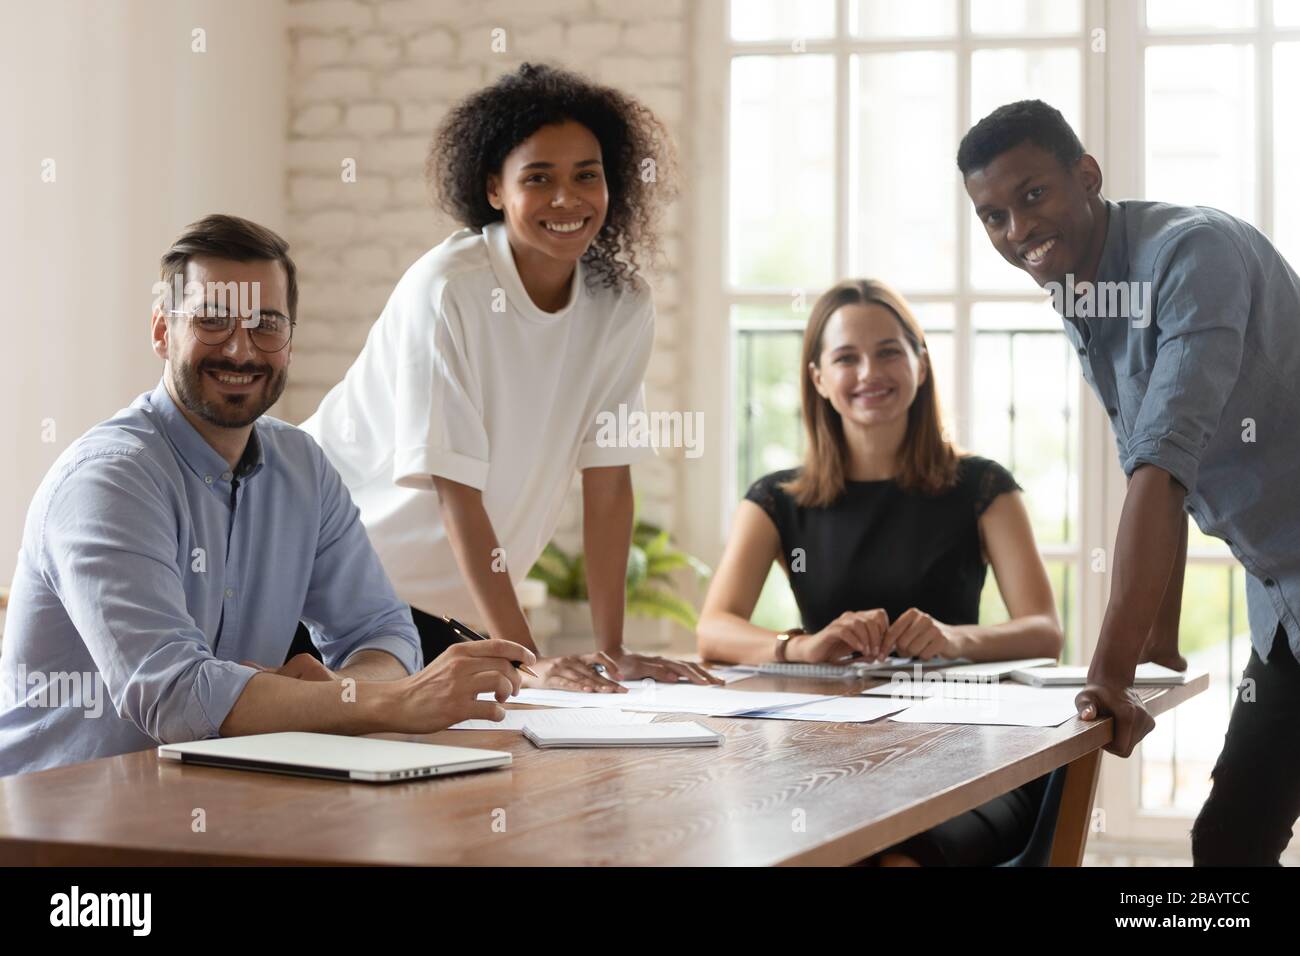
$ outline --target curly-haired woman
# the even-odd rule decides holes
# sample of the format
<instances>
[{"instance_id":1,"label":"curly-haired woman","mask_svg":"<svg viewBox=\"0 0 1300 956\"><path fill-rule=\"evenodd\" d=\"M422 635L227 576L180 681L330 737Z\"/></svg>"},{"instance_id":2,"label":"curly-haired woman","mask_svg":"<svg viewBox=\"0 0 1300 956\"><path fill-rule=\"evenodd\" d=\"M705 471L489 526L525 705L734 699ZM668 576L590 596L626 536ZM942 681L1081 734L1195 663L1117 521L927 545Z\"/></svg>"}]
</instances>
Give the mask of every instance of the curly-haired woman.
<instances>
[{"instance_id":1,"label":"curly-haired woman","mask_svg":"<svg viewBox=\"0 0 1300 956\"><path fill-rule=\"evenodd\" d=\"M585 561L597 652L541 659L525 685L621 693L620 679L717 681L696 665L627 652L622 641L626 566L632 529L631 463L654 453L649 447L615 447L602 440L601 414L643 410L643 379L653 343L654 310L649 288L638 273L641 259L656 252L655 220L667 196L672 163L667 136L651 112L632 98L562 69L526 64L455 106L434 136L426 171L441 204L463 227L419 259L399 281L356 362L303 427L317 438L348 485L368 532L399 594L410 604L428 662L453 642L442 613L536 649L513 588L550 540L575 470L582 471Z\"/></svg>"}]
</instances>

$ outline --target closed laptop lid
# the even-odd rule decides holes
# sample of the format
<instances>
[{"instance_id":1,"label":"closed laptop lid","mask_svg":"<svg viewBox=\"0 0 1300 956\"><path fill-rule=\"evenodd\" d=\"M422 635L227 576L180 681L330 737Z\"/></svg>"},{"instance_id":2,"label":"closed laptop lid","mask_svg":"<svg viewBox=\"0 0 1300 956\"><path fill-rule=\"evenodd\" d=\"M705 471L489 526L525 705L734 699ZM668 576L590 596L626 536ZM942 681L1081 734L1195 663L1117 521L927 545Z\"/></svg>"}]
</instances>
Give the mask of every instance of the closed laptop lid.
<instances>
[{"instance_id":1,"label":"closed laptop lid","mask_svg":"<svg viewBox=\"0 0 1300 956\"><path fill-rule=\"evenodd\" d=\"M326 770L341 772L373 774L392 774L419 768L434 767L449 769L464 765L465 769L510 764L511 756L508 752L383 739L301 732L282 732L266 734L212 739L159 746L160 756L176 759L188 756Z\"/></svg>"}]
</instances>

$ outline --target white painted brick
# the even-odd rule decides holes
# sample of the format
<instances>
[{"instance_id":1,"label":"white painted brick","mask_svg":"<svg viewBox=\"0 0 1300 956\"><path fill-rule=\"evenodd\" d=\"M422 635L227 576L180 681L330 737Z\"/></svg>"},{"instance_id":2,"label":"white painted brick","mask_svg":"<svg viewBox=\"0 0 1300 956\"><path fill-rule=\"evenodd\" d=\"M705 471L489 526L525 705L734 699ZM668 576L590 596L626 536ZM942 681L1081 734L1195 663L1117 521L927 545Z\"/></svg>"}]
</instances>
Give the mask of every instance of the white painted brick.
<instances>
[{"instance_id":1,"label":"white painted brick","mask_svg":"<svg viewBox=\"0 0 1300 956\"><path fill-rule=\"evenodd\" d=\"M667 126L680 144L680 137L673 128L681 124L683 119L685 95L680 88L654 85L635 89L635 96L655 114L657 118Z\"/></svg>"},{"instance_id":2,"label":"white painted brick","mask_svg":"<svg viewBox=\"0 0 1300 956\"><path fill-rule=\"evenodd\" d=\"M384 26L408 27L421 24L432 24L463 17L472 6L463 0L385 0L377 5L378 22Z\"/></svg>"},{"instance_id":3,"label":"white painted brick","mask_svg":"<svg viewBox=\"0 0 1300 956\"><path fill-rule=\"evenodd\" d=\"M675 307L679 304L677 281L675 275L655 276L652 282L654 299L657 305L664 308Z\"/></svg>"},{"instance_id":4,"label":"white painted brick","mask_svg":"<svg viewBox=\"0 0 1300 956\"><path fill-rule=\"evenodd\" d=\"M590 0L545 0L541 3L536 0L482 0L475 5L476 13L484 19L496 22L508 27L511 22L521 22L531 18L544 17L548 19L562 18L568 15L590 15ZM634 0L627 5L634 6Z\"/></svg>"},{"instance_id":5,"label":"white painted brick","mask_svg":"<svg viewBox=\"0 0 1300 956\"><path fill-rule=\"evenodd\" d=\"M374 102L348 106L345 120L348 130L363 135L369 135L388 132L395 128L397 120L397 110L393 104L385 102Z\"/></svg>"},{"instance_id":6,"label":"white painted brick","mask_svg":"<svg viewBox=\"0 0 1300 956\"><path fill-rule=\"evenodd\" d=\"M571 49L583 51L588 54L604 53L615 49L619 44L623 29L621 25L615 22L595 21L570 24L567 29L567 43Z\"/></svg>"},{"instance_id":7,"label":"white painted brick","mask_svg":"<svg viewBox=\"0 0 1300 956\"><path fill-rule=\"evenodd\" d=\"M354 138L339 137L327 139L290 139L287 145L286 158L288 167L291 171L306 170L325 172L338 176L342 173L342 162L346 157L356 159L360 150L360 142Z\"/></svg>"},{"instance_id":8,"label":"white painted brick","mask_svg":"<svg viewBox=\"0 0 1300 956\"><path fill-rule=\"evenodd\" d=\"M371 242L351 246L342 254L342 263L347 275L394 279L395 268L390 251L379 244Z\"/></svg>"},{"instance_id":9,"label":"white painted brick","mask_svg":"<svg viewBox=\"0 0 1300 956\"><path fill-rule=\"evenodd\" d=\"M330 387L342 379L347 370L349 363L346 356L336 353L295 350L290 371L291 376L300 384Z\"/></svg>"},{"instance_id":10,"label":"white painted brick","mask_svg":"<svg viewBox=\"0 0 1300 956\"><path fill-rule=\"evenodd\" d=\"M368 144L365 150L365 161L381 171L418 174L422 171L429 144L429 138L425 136L413 136L403 135L383 138Z\"/></svg>"},{"instance_id":11,"label":"white painted brick","mask_svg":"<svg viewBox=\"0 0 1300 956\"><path fill-rule=\"evenodd\" d=\"M476 66L443 67L431 66L401 68L378 77L378 88L381 96L400 99L410 97L441 100L457 100L481 86L482 70Z\"/></svg>"},{"instance_id":12,"label":"white painted brick","mask_svg":"<svg viewBox=\"0 0 1300 956\"><path fill-rule=\"evenodd\" d=\"M295 217L296 232L301 235L314 236L328 235L343 239L351 238L355 231L358 217L354 211L341 209L326 209Z\"/></svg>"},{"instance_id":13,"label":"white painted brick","mask_svg":"<svg viewBox=\"0 0 1300 956\"><path fill-rule=\"evenodd\" d=\"M317 100L344 97L363 96L369 93L372 87L372 75L369 71L353 67L328 67L313 71L297 84L294 91L296 100Z\"/></svg>"},{"instance_id":14,"label":"white painted brick","mask_svg":"<svg viewBox=\"0 0 1300 956\"><path fill-rule=\"evenodd\" d=\"M337 127L342 111L335 105L330 103L318 103L294 111L291 126L292 133L299 136L315 136L331 131Z\"/></svg>"},{"instance_id":15,"label":"white painted brick","mask_svg":"<svg viewBox=\"0 0 1300 956\"><path fill-rule=\"evenodd\" d=\"M647 382L657 386L666 387L672 385L677 379L677 370L675 353L665 350L656 349L652 354L646 377Z\"/></svg>"},{"instance_id":16,"label":"white painted brick","mask_svg":"<svg viewBox=\"0 0 1300 956\"><path fill-rule=\"evenodd\" d=\"M339 179L326 176L303 174L291 174L289 180L289 193L290 205L299 209L309 209L315 206L329 205L337 202L340 189L343 184Z\"/></svg>"},{"instance_id":17,"label":"white painted brick","mask_svg":"<svg viewBox=\"0 0 1300 956\"><path fill-rule=\"evenodd\" d=\"M549 58L572 52L566 50L563 24L553 21L528 30L516 30L513 34L509 52L527 58Z\"/></svg>"},{"instance_id":18,"label":"white painted brick","mask_svg":"<svg viewBox=\"0 0 1300 956\"><path fill-rule=\"evenodd\" d=\"M295 2L288 5L286 15L286 22L290 28L302 28L322 30L341 27L362 27L372 23L373 17L371 6L356 0L311 0L311 2Z\"/></svg>"},{"instance_id":19,"label":"white painted brick","mask_svg":"<svg viewBox=\"0 0 1300 956\"><path fill-rule=\"evenodd\" d=\"M312 68L325 64L338 64L348 57L348 43L345 37L333 35L303 34L297 37L294 47L295 63L300 68Z\"/></svg>"},{"instance_id":20,"label":"white painted brick","mask_svg":"<svg viewBox=\"0 0 1300 956\"><path fill-rule=\"evenodd\" d=\"M484 74L483 85L489 85L504 75L516 72L523 63L527 62L525 58L505 55L492 55L484 61Z\"/></svg>"},{"instance_id":21,"label":"white painted brick","mask_svg":"<svg viewBox=\"0 0 1300 956\"><path fill-rule=\"evenodd\" d=\"M355 182L342 182L342 195L347 202L367 212L386 205L391 201L392 185L388 177L374 171L368 170L363 174L359 172Z\"/></svg>"},{"instance_id":22,"label":"white painted brick","mask_svg":"<svg viewBox=\"0 0 1300 956\"><path fill-rule=\"evenodd\" d=\"M401 131L430 135L446 114L448 108L445 104L434 102L408 102L399 103L399 123Z\"/></svg>"},{"instance_id":23,"label":"white painted brick","mask_svg":"<svg viewBox=\"0 0 1300 956\"><path fill-rule=\"evenodd\" d=\"M409 59L418 60L444 60L453 56L456 49L456 39L448 29L439 28L411 36L406 43L406 54Z\"/></svg>"},{"instance_id":24,"label":"white painted brick","mask_svg":"<svg viewBox=\"0 0 1300 956\"><path fill-rule=\"evenodd\" d=\"M429 243L426 249L443 238L436 233L432 215L428 209L418 208L409 210L387 210L364 218L361 223L360 236L364 239L392 240L397 239L418 240Z\"/></svg>"},{"instance_id":25,"label":"white painted brick","mask_svg":"<svg viewBox=\"0 0 1300 956\"><path fill-rule=\"evenodd\" d=\"M432 201L426 184L423 177L411 176L404 176L395 178L391 198L393 203L404 206L419 205L429 205Z\"/></svg>"},{"instance_id":26,"label":"white painted brick","mask_svg":"<svg viewBox=\"0 0 1300 956\"><path fill-rule=\"evenodd\" d=\"M351 58L353 62L373 66L386 66L396 61L401 54L401 43L399 37L381 33L364 35L356 39L352 45Z\"/></svg>"},{"instance_id":27,"label":"white painted brick","mask_svg":"<svg viewBox=\"0 0 1300 956\"><path fill-rule=\"evenodd\" d=\"M675 18L683 18L683 0L656 0L652 3L637 2L637 0L595 0L595 8L598 16L620 20L650 20L668 17Z\"/></svg>"},{"instance_id":28,"label":"white painted brick","mask_svg":"<svg viewBox=\"0 0 1300 956\"><path fill-rule=\"evenodd\" d=\"M299 425L315 412L329 390L327 387L304 384L300 386L296 381L293 369L291 366L285 397L280 404L287 405L287 409L283 412L284 419L292 424Z\"/></svg>"},{"instance_id":29,"label":"white painted brick","mask_svg":"<svg viewBox=\"0 0 1300 956\"><path fill-rule=\"evenodd\" d=\"M596 63L595 74L600 81L612 85L627 88L636 95L640 95L642 88L655 85L670 86L680 85L683 79L684 61L683 57L603 56Z\"/></svg>"},{"instance_id":30,"label":"white painted brick","mask_svg":"<svg viewBox=\"0 0 1300 956\"><path fill-rule=\"evenodd\" d=\"M674 310L659 309L656 302L655 340L655 349L664 348L674 348L677 338L678 316Z\"/></svg>"},{"instance_id":31,"label":"white painted brick","mask_svg":"<svg viewBox=\"0 0 1300 956\"><path fill-rule=\"evenodd\" d=\"M676 20L652 20L628 25L623 34L623 48L629 52L642 55L668 54L682 57L688 52L685 47L681 22Z\"/></svg>"}]
</instances>

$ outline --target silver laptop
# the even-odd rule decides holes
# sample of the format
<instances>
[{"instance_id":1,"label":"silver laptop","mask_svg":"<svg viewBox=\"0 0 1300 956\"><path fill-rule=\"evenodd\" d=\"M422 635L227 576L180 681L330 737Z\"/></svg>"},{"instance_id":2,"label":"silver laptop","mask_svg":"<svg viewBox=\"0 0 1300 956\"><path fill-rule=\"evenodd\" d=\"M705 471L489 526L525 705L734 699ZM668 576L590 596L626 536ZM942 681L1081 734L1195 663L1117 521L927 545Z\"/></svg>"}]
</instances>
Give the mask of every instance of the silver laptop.
<instances>
[{"instance_id":1,"label":"silver laptop","mask_svg":"<svg viewBox=\"0 0 1300 956\"><path fill-rule=\"evenodd\" d=\"M282 732L161 745L158 749L159 758L202 765L334 779L370 782L389 782L431 777L511 765L512 755L507 752L382 739L299 732Z\"/></svg>"}]
</instances>

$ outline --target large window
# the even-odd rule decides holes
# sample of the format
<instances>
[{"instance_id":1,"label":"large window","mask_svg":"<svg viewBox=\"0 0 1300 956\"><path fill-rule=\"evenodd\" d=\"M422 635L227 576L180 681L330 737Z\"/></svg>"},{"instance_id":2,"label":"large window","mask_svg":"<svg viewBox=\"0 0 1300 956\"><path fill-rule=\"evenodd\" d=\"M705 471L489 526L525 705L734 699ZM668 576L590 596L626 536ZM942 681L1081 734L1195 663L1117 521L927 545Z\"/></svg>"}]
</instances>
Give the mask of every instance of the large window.
<instances>
[{"instance_id":1,"label":"large window","mask_svg":"<svg viewBox=\"0 0 1300 956\"><path fill-rule=\"evenodd\" d=\"M760 475L798 463L803 441L799 412L801 330L817 294L844 276L881 278L904 292L924 326L950 434L965 448L1004 463L1021 482L1056 590L1072 658L1078 655L1078 582L1082 564L1079 530L1079 378L1074 357L1041 290L992 251L955 173L955 148L972 122L1011 98L1040 97L1054 103L1085 136L1084 100L1089 64L1082 2L1008 3L1003 0L931 0L904 4L887 0L815 0L793 4L764 0L731 0L728 29L729 101L725 302L729 318L734 448L731 488L738 497ZM755 620L784 628L798 620L784 575L774 567ZM1007 616L991 574L980 614L987 623Z\"/></svg>"},{"instance_id":2,"label":"large window","mask_svg":"<svg viewBox=\"0 0 1300 956\"><path fill-rule=\"evenodd\" d=\"M1084 663L1092 653L1107 596L1106 566L1124 492L1112 438L1041 291L993 252L969 206L953 162L958 141L971 124L1003 102L1038 96L1061 109L1102 164L1109 198L1141 198L1215 206L1249 220L1270 235L1293 263L1300 263L1300 124L1286 121L1300 83L1300 0L728 0L711 25L722 122L706 121L701 138L724 158L706 193L699 232L718 253L701 272L703 304L724 321L700 340L728 355L716 405L726 426L725 465L710 472L727 511L756 477L798 463L803 439L799 417L800 335L816 294L844 276L881 277L904 292L924 324L951 435L965 448L1006 464L1022 484L1068 635L1066 659ZM1108 835L1185 842L1189 818L1205 800L1238 677L1250 653L1242 571L1222 544L1192 527L1180 641L1193 666L1210 670L1212 689L1163 718L1133 760L1106 759L1099 799ZM781 572L774 568L755 618L782 629L797 622L797 613ZM983 622L1001 621L1005 614L991 574L980 611Z\"/></svg>"}]
</instances>

